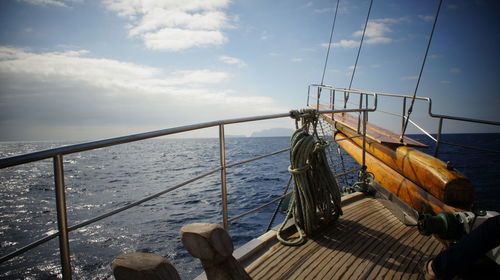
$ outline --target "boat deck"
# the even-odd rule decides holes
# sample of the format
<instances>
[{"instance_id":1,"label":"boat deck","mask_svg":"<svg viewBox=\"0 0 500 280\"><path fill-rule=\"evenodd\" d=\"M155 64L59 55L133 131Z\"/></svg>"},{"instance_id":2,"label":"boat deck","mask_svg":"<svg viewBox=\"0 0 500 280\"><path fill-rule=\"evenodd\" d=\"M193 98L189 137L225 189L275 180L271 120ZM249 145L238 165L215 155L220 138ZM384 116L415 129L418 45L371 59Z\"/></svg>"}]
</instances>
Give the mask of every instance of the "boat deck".
<instances>
[{"instance_id":1,"label":"boat deck","mask_svg":"<svg viewBox=\"0 0 500 280\"><path fill-rule=\"evenodd\" d=\"M303 246L293 247L276 244L252 263L245 268L253 279L420 279L420 263L444 249L443 245L433 238L420 235L416 226L408 226L399 221L377 198L365 197L343 207L344 215L332 226L320 234L309 238Z\"/></svg>"}]
</instances>

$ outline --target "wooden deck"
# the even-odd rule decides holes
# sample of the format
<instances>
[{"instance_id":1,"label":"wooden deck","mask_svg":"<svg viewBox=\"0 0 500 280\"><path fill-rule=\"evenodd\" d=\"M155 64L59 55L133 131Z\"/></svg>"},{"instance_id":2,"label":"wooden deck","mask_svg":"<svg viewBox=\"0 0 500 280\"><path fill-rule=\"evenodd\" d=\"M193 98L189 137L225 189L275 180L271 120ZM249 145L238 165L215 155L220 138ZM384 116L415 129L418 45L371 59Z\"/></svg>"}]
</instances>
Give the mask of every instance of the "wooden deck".
<instances>
[{"instance_id":1,"label":"wooden deck","mask_svg":"<svg viewBox=\"0 0 500 280\"><path fill-rule=\"evenodd\" d=\"M420 235L415 226L406 226L376 199L365 197L344 207L344 214L335 225L321 233L309 238L304 245L297 247L290 247L277 244L273 246L259 258L245 268L253 279L420 279L420 263L427 258L436 254L444 248L436 239Z\"/></svg>"}]
</instances>

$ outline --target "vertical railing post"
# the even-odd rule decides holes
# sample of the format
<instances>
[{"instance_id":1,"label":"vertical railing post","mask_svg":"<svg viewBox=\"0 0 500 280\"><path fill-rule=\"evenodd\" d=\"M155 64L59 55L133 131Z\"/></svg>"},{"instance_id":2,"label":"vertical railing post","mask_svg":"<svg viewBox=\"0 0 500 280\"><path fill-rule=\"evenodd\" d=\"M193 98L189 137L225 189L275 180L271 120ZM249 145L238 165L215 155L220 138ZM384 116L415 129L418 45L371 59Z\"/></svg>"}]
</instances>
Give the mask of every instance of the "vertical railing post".
<instances>
[{"instance_id":1,"label":"vertical railing post","mask_svg":"<svg viewBox=\"0 0 500 280\"><path fill-rule=\"evenodd\" d=\"M403 97L402 115L402 120L401 135L400 139L404 139L403 138L405 132L404 129L405 131L405 124L406 108L406 97Z\"/></svg>"},{"instance_id":2,"label":"vertical railing post","mask_svg":"<svg viewBox=\"0 0 500 280\"><path fill-rule=\"evenodd\" d=\"M229 229L228 220L228 216L227 193L227 179L226 170L225 147L225 140L224 125L220 123L219 128L220 159L221 173L221 186L222 206L223 226L226 231L230 230Z\"/></svg>"},{"instance_id":3,"label":"vertical railing post","mask_svg":"<svg viewBox=\"0 0 500 280\"><path fill-rule=\"evenodd\" d=\"M434 157L438 157L439 148L440 144L440 140L442 131L443 118L440 118L439 121L438 133L436 139L436 145L434 155Z\"/></svg>"},{"instance_id":4,"label":"vertical railing post","mask_svg":"<svg viewBox=\"0 0 500 280\"><path fill-rule=\"evenodd\" d=\"M365 110L368 109L369 101L369 96L367 93L365 96L365 108L364 108ZM368 123L369 119L369 115L367 112L366 117L366 123Z\"/></svg>"},{"instance_id":5,"label":"vertical railing post","mask_svg":"<svg viewBox=\"0 0 500 280\"><path fill-rule=\"evenodd\" d=\"M306 106L309 106L310 94L310 90L311 86L309 84L308 88L307 99Z\"/></svg>"},{"instance_id":6,"label":"vertical railing post","mask_svg":"<svg viewBox=\"0 0 500 280\"><path fill-rule=\"evenodd\" d=\"M330 92L330 106L331 110L334 110L335 106L335 89L331 89ZM332 113L332 121L336 120L334 118L334 113Z\"/></svg>"},{"instance_id":7,"label":"vertical railing post","mask_svg":"<svg viewBox=\"0 0 500 280\"><path fill-rule=\"evenodd\" d=\"M322 88L320 85L318 88L317 97L316 111L317 110L319 110L320 101Z\"/></svg>"},{"instance_id":8,"label":"vertical railing post","mask_svg":"<svg viewBox=\"0 0 500 280\"><path fill-rule=\"evenodd\" d=\"M362 111L363 117L363 129L362 133L363 137L362 148L363 151L362 156L362 167L364 171L366 167L366 136L368 112L364 111L363 113Z\"/></svg>"},{"instance_id":9,"label":"vertical railing post","mask_svg":"<svg viewBox=\"0 0 500 280\"><path fill-rule=\"evenodd\" d=\"M344 90L343 95L344 93L344 103L343 108L345 109L347 108L347 104L349 97L349 91Z\"/></svg>"},{"instance_id":10,"label":"vertical railing post","mask_svg":"<svg viewBox=\"0 0 500 280\"><path fill-rule=\"evenodd\" d=\"M361 134L361 117L362 113L360 111L358 114L357 132L359 134ZM359 106L358 106L360 110L362 109L363 97L364 96L363 93L360 93ZM363 120L365 116L363 114Z\"/></svg>"},{"instance_id":11,"label":"vertical railing post","mask_svg":"<svg viewBox=\"0 0 500 280\"><path fill-rule=\"evenodd\" d=\"M53 157L54 163L54 169L55 187L56 199L57 215L59 235L59 242L61 262L63 279L72 279L71 270L70 253L68 231L67 214L66 210L65 191L64 177L63 162L63 158L61 154L59 154Z\"/></svg>"}]
</instances>

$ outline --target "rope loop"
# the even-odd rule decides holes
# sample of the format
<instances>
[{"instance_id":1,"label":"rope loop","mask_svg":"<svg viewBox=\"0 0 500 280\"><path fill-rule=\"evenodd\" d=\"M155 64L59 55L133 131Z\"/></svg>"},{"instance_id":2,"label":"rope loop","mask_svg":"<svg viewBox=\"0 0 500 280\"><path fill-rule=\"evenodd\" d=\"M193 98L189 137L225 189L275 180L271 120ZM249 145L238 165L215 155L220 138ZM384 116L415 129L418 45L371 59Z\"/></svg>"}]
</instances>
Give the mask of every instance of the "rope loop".
<instances>
[{"instance_id":1,"label":"rope loop","mask_svg":"<svg viewBox=\"0 0 500 280\"><path fill-rule=\"evenodd\" d=\"M305 109L295 110L291 110L290 113L290 117L295 120L296 128L297 129L299 129L299 120L302 124L301 129L308 132L311 125L313 126L313 135L317 136L317 126L319 118L319 113L316 109L304 108Z\"/></svg>"},{"instance_id":2,"label":"rope loop","mask_svg":"<svg viewBox=\"0 0 500 280\"><path fill-rule=\"evenodd\" d=\"M294 224L299 234L299 238L286 239L281 236L285 223L282 224L277 233L277 239L283 244L291 246L296 246L302 244L305 240L305 235L309 236L322 227L335 222L342 213L340 201L340 190L337 182L329 166L325 151L325 149L329 144L327 141L319 137L316 128L318 123L319 115L318 111L313 109L292 110L289 115L295 119L298 127L298 122L302 121L302 127L296 130L291 139L290 160L290 165L288 169L294 182L292 196L285 221L293 217ZM313 134L308 133L312 127Z\"/></svg>"},{"instance_id":3,"label":"rope loop","mask_svg":"<svg viewBox=\"0 0 500 280\"><path fill-rule=\"evenodd\" d=\"M329 146L329 142L328 142L322 138L321 138L316 141L315 146L313 152L316 153L320 152L321 151L325 150L325 148Z\"/></svg>"},{"instance_id":4,"label":"rope loop","mask_svg":"<svg viewBox=\"0 0 500 280\"><path fill-rule=\"evenodd\" d=\"M299 168L293 168L293 167L291 164L288 168L289 173L297 175L298 174L302 174L310 170L311 166L308 164L305 165Z\"/></svg>"}]
</instances>

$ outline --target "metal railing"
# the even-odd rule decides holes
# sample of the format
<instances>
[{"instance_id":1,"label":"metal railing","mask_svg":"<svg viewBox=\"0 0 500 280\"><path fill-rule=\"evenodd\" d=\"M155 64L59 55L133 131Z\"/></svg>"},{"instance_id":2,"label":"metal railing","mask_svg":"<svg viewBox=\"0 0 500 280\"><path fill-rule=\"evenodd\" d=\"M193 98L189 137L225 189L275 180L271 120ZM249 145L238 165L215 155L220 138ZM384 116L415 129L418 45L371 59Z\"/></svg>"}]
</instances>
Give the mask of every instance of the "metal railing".
<instances>
[{"instance_id":1,"label":"metal railing","mask_svg":"<svg viewBox=\"0 0 500 280\"><path fill-rule=\"evenodd\" d=\"M62 147L16 156L0 159L0 169L52 158L53 165L58 227L58 231L23 247L0 258L0 263L5 262L55 238L59 236L59 244L63 279L71 279L71 265L69 240L68 233L124 211L218 172L220 172L221 184L222 216L222 223L225 229L230 228L228 223L264 208L283 198L285 194L256 208L230 218L228 212L227 187L227 169L236 166L285 152L290 149L285 149L238 162L230 164L226 164L225 137L224 125L290 117L289 113L276 114L223 120L196 124L107 139ZM67 209L65 199L64 167L63 158L66 155L117 145L207 128L219 127L219 154L220 164L218 168L213 169L179 184L122 207L72 226L69 226L67 219ZM403 113L400 117L405 121L406 100L413 96L392 94L351 89L335 88L331 86L317 85L310 85L308 89L307 104L310 105L311 88L317 88L317 97L316 107L320 107L321 92L326 91L330 92L328 110L319 110L320 114L359 113L358 126L358 137L363 137L363 146L365 145L366 125L368 118L368 113L377 111L377 104L379 96L399 98L403 99L402 109ZM416 97L416 99L428 102L428 114L433 118L439 118L439 127L437 138L433 138L429 133L422 129L413 121L408 120L436 141L436 155L440 144L452 144L440 141L443 119L495 125L500 125L500 122L470 119L452 116L432 114L432 98L422 97ZM350 94L359 95L359 102L355 108L346 108ZM342 93L344 98L342 109L335 110L335 94L338 92ZM341 176L352 172L351 170L337 176ZM363 127L359 127L362 122Z\"/></svg>"},{"instance_id":2,"label":"metal railing","mask_svg":"<svg viewBox=\"0 0 500 280\"><path fill-rule=\"evenodd\" d=\"M285 149L228 165L226 163L225 138L224 125L289 117L290 113L277 114L224 120L184 126L125 136L67 146L36 152L0 159L0 169L6 168L51 158L53 159L53 164L58 227L58 231L12 252L0 258L0 264L5 262L55 238L59 236L59 244L63 279L72 279L69 239L69 232L73 231L119 213L170 192L215 173L220 172L221 184L222 214L222 223L225 229L229 229L229 222L233 221L270 205L283 198L283 195L263 205L232 218L228 217L227 182L226 169L288 151L290 149ZM63 157L66 155L134 142L173 134L202 129L211 127L219 127L219 148L220 166L172 187L122 207L72 226L68 225L65 192ZM368 113L373 111L377 108L359 109L327 110L320 111L320 113L337 113L360 112Z\"/></svg>"},{"instance_id":3,"label":"metal railing","mask_svg":"<svg viewBox=\"0 0 500 280\"><path fill-rule=\"evenodd\" d=\"M335 107L336 94L340 92L343 97L342 108L346 109L350 94L360 95L359 102L352 104L360 108L368 108L369 96L374 96L373 107L377 110L377 103L378 97L387 97L399 99L402 99L402 115L376 110L379 112L395 115L401 117L401 132L399 135L400 139L403 139L405 134L404 127L405 120L409 118L408 113L406 110L407 99L411 100L414 96L399 94L395 94L370 91L363 91L355 89L338 88L326 85L311 84L308 88L307 105L310 106L310 102L312 89L316 88L316 108L320 108L320 104L321 96L323 91L328 91L329 95L329 103L326 107L334 111ZM445 142L441 140L443 125L443 120L450 120L473 123L500 126L500 122L494 121L460 117L448 115L436 114L432 112L432 99L428 97L415 96L415 100L425 101L427 104L427 110L428 116L439 120L438 125L438 130L435 138L427 131L410 119L408 121L414 125L418 129L433 140L436 144L433 156L438 157L440 144L454 145L472 149L480 149L478 148ZM358 134L361 134L359 125L361 122L361 114L360 112L358 122ZM488 150L494 152L499 152L497 151Z\"/></svg>"}]
</instances>

